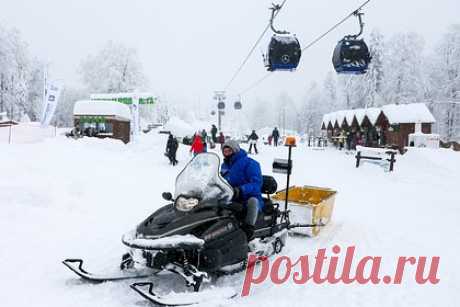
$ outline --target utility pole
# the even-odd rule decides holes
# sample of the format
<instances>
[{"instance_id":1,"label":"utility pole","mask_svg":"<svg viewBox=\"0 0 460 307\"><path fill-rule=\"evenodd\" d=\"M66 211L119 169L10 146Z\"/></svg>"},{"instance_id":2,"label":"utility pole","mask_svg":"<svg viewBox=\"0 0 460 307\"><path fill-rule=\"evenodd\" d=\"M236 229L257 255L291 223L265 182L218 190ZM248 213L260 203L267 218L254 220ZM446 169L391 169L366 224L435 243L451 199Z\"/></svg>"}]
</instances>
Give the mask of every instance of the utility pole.
<instances>
[{"instance_id":1,"label":"utility pole","mask_svg":"<svg viewBox=\"0 0 460 307\"><path fill-rule=\"evenodd\" d=\"M282 111L282 121L283 131L283 135L287 136L286 135L286 107L284 104Z\"/></svg>"},{"instance_id":2,"label":"utility pole","mask_svg":"<svg viewBox=\"0 0 460 307\"><path fill-rule=\"evenodd\" d=\"M226 97L225 95L225 91L215 91L214 97L213 97L216 101L217 99L218 118L218 128L220 132L222 129L222 116L226 113L224 112L225 108L225 101Z\"/></svg>"},{"instance_id":3,"label":"utility pole","mask_svg":"<svg viewBox=\"0 0 460 307\"><path fill-rule=\"evenodd\" d=\"M11 78L11 87L10 85L11 92L15 99L16 98L15 91L14 75L12 75ZM17 101L13 100L11 104L11 108L10 111L11 117L10 115L11 120L14 120L14 106L16 102Z\"/></svg>"},{"instance_id":4,"label":"utility pole","mask_svg":"<svg viewBox=\"0 0 460 307\"><path fill-rule=\"evenodd\" d=\"M3 71L0 75L0 113L4 111L4 102L3 98L4 86L4 76Z\"/></svg>"}]
</instances>

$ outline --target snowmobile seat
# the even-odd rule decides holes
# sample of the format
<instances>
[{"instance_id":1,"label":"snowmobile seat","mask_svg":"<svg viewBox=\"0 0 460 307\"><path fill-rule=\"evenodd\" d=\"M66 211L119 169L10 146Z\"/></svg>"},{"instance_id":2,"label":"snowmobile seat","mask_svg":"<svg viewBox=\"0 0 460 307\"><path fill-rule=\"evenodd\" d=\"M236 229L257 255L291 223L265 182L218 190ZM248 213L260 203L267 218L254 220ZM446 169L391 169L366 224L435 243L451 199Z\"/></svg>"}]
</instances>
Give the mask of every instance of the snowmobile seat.
<instances>
[{"instance_id":1,"label":"snowmobile seat","mask_svg":"<svg viewBox=\"0 0 460 307\"><path fill-rule=\"evenodd\" d=\"M269 195L275 193L277 189L277 183L275 179L271 176L264 175L263 177L263 181L261 189L261 193Z\"/></svg>"},{"instance_id":2,"label":"snowmobile seat","mask_svg":"<svg viewBox=\"0 0 460 307\"><path fill-rule=\"evenodd\" d=\"M273 203L270 199L264 198L263 197L264 203L264 205L263 210L264 214L272 214L274 209L274 207Z\"/></svg>"}]
</instances>

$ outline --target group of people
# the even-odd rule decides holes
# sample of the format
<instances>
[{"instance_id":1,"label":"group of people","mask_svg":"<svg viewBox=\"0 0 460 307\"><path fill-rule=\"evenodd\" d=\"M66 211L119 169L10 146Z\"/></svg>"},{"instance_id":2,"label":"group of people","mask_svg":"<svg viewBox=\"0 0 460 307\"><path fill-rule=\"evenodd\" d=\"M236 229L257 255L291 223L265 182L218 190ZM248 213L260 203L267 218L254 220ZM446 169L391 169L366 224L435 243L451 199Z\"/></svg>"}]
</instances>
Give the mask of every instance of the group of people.
<instances>
[{"instance_id":1,"label":"group of people","mask_svg":"<svg viewBox=\"0 0 460 307\"><path fill-rule=\"evenodd\" d=\"M336 146L341 150L342 149L352 150L356 149L356 146L361 146L372 147L380 145L382 146L386 144L386 141L384 133L374 128L358 131L355 130L351 131L347 131L343 130L336 133L335 142Z\"/></svg>"},{"instance_id":2,"label":"group of people","mask_svg":"<svg viewBox=\"0 0 460 307\"><path fill-rule=\"evenodd\" d=\"M225 141L225 137L221 131L219 135L217 135L218 130L216 126L212 124L211 131L211 138L209 138L207 133L205 129L200 132L195 133L191 141L190 148L189 152L194 156L203 152L207 152L208 148L208 143L210 148L214 148L216 143L221 143L221 148ZM165 155L169 160L171 165L175 166L178 162L176 158L177 149L179 144L176 138L170 133L167 143L166 148Z\"/></svg>"},{"instance_id":3,"label":"group of people","mask_svg":"<svg viewBox=\"0 0 460 307\"><path fill-rule=\"evenodd\" d=\"M249 145L249 149L248 153L252 155L252 148L254 148L255 154L258 154L257 143L257 142L259 138L254 129L252 132L249 136L248 139ZM268 143L271 147L272 143L276 147L278 146L280 134L278 129L275 127L271 134L268 137Z\"/></svg>"},{"instance_id":4,"label":"group of people","mask_svg":"<svg viewBox=\"0 0 460 307\"><path fill-rule=\"evenodd\" d=\"M268 143L271 147L273 141L273 145L276 147L278 146L280 134L276 126L272 132L272 134L268 136Z\"/></svg>"},{"instance_id":5,"label":"group of people","mask_svg":"<svg viewBox=\"0 0 460 307\"><path fill-rule=\"evenodd\" d=\"M213 149L218 143L222 149L226 141L226 138L222 131L218 135L218 128L213 124L210 130L211 135L210 139L205 129L200 132L196 132L191 141L189 152L194 156L208 151L208 146ZM176 165L177 163L176 155L178 147L178 140L171 134L170 134L167 142L165 155L168 157L171 165ZM257 141L258 143L259 137L254 129L248 137L249 148L248 153L251 154L253 153L258 154ZM268 138L269 145L278 146L280 134L276 126Z\"/></svg>"},{"instance_id":6,"label":"group of people","mask_svg":"<svg viewBox=\"0 0 460 307\"><path fill-rule=\"evenodd\" d=\"M99 133L103 133L106 132L105 129L105 125L101 124L86 126L82 129L78 123L70 132L66 133L66 137L80 138L84 136L91 137L97 137Z\"/></svg>"}]
</instances>

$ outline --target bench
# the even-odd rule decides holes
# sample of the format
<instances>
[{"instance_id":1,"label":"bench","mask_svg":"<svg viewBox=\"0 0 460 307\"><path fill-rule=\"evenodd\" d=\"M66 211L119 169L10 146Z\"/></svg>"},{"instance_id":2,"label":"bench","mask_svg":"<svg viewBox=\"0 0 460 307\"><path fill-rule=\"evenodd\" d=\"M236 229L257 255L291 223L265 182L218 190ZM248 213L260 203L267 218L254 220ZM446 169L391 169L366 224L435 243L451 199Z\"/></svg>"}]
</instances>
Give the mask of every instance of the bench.
<instances>
[{"instance_id":1,"label":"bench","mask_svg":"<svg viewBox=\"0 0 460 307\"><path fill-rule=\"evenodd\" d=\"M389 171L393 171L394 167L394 163L396 162L395 155L397 154L397 150L384 148L373 148L369 147L357 146L356 149L356 167L357 169L360 165L361 160L365 159L366 160L372 160L389 161Z\"/></svg>"}]
</instances>

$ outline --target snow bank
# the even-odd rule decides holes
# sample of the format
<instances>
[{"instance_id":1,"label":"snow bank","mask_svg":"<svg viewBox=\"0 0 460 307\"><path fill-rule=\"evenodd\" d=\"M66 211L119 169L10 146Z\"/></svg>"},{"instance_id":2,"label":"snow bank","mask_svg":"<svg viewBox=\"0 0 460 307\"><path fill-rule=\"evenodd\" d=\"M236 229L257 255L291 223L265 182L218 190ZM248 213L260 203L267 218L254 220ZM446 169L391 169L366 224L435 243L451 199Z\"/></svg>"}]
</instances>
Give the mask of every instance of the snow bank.
<instances>
[{"instance_id":1,"label":"snow bank","mask_svg":"<svg viewBox=\"0 0 460 307\"><path fill-rule=\"evenodd\" d=\"M165 125L164 124L163 130L168 131L170 131L173 135L182 137L186 136L190 136L194 135L196 131L193 126L189 124L181 119L177 117L171 117Z\"/></svg>"},{"instance_id":2,"label":"snow bank","mask_svg":"<svg viewBox=\"0 0 460 307\"><path fill-rule=\"evenodd\" d=\"M27 307L31 306L102 307L118 307L142 304L142 299L129 288L130 282L91 284L83 283L60 263L64 258L84 258L89 270L97 272L118 269L121 255L127 251L119 239L121 235L134 227L155 210L167 203L160 197L163 191L172 191L176 176L190 159L187 146L179 145L177 156L180 165L172 168L164 156L165 136L149 132L128 145L113 141L90 138L75 140L59 136L34 144L0 144L0 202L2 209L0 216L0 231L3 235L0 253L0 301L3 306ZM295 284L291 278L281 285L271 284L269 276L266 282L252 287L250 296L222 303L231 306L258 306L271 307L312 305L317 306L457 306L460 299L460 277L456 270L460 265L458 241L460 234L458 223L460 218L458 186L460 179L460 154L451 150L410 148L405 155L399 156L394 173L384 173L378 165L366 164L356 169L354 156L333 150L315 151L300 145L293 149L293 171L290 184L324 186L338 191L332 219L316 239L289 237L282 255L295 260L305 255L313 258L318 249L326 248L329 263L333 245L340 246L339 262L343 260L345 247L356 246L355 257L382 256L382 272L391 274L399 256L440 256L439 283L420 285L413 280L415 266L408 265L401 285L319 284L308 282L304 285ZM258 155L253 155L260 163L263 173L275 177L281 190L285 184L286 176L272 173L272 159L287 157L287 150L284 146L270 147L260 144ZM167 293L180 287L180 279L166 275L151 278L160 293ZM216 279L216 286L240 289L245 276L243 272Z\"/></svg>"},{"instance_id":3,"label":"snow bank","mask_svg":"<svg viewBox=\"0 0 460 307\"><path fill-rule=\"evenodd\" d=\"M48 138L55 137L56 132L55 127L51 126L46 127L42 128L39 122L30 122L26 123L20 123L16 125L11 126L12 140L12 144L28 144L41 142ZM0 127L0 143L9 144L9 139L10 127Z\"/></svg>"}]
</instances>

